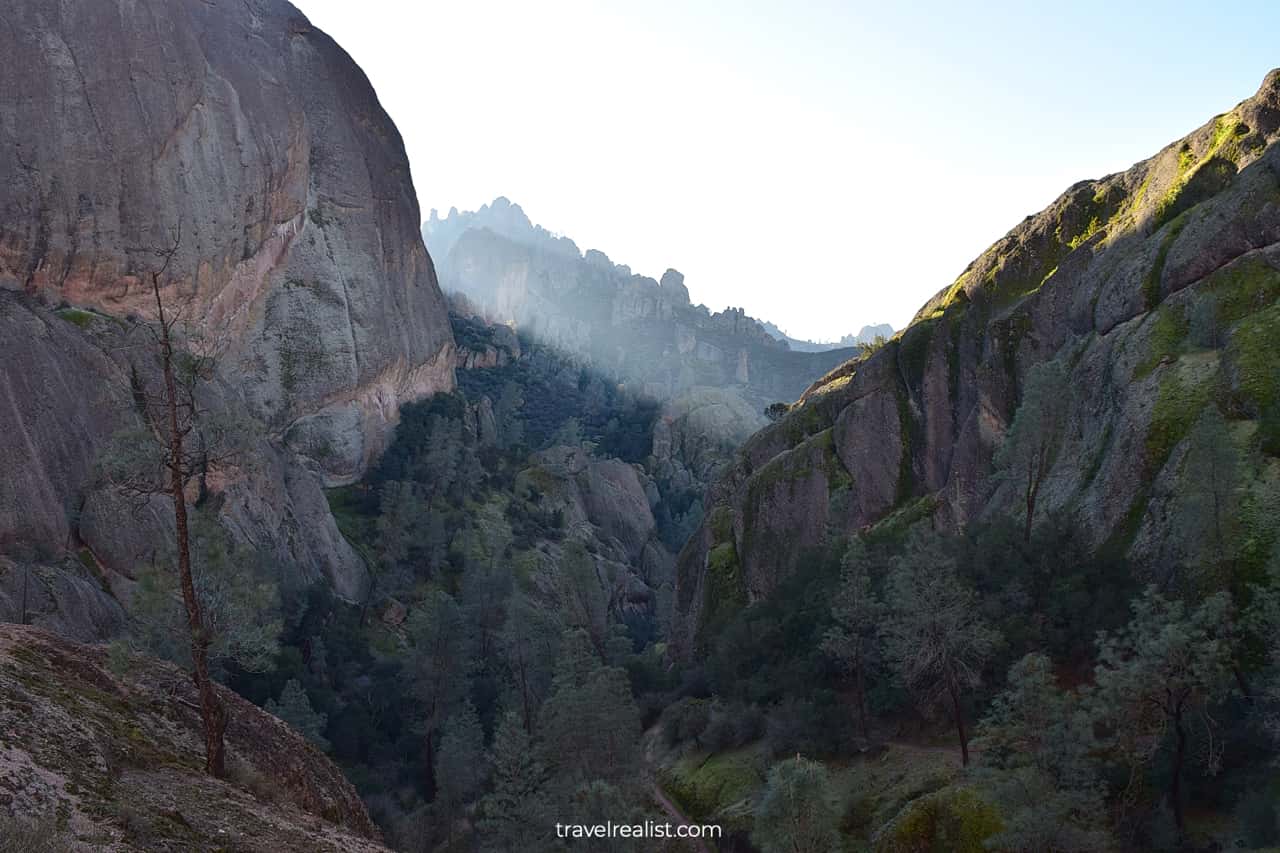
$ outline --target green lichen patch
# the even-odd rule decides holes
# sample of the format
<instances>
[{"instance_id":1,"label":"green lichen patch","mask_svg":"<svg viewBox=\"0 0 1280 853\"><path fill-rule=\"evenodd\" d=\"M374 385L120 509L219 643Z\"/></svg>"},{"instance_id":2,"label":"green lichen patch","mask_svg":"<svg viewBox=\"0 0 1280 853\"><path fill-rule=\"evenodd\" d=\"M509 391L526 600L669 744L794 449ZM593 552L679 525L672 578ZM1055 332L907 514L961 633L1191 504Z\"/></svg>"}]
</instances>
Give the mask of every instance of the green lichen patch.
<instances>
[{"instance_id":1,"label":"green lichen patch","mask_svg":"<svg viewBox=\"0 0 1280 853\"><path fill-rule=\"evenodd\" d=\"M1185 309L1182 305L1161 305L1151 316L1152 329L1148 339L1148 354L1135 368L1135 378L1141 378L1150 374L1159 363L1168 359L1174 359L1183 351L1188 333L1188 322Z\"/></svg>"},{"instance_id":2,"label":"green lichen patch","mask_svg":"<svg viewBox=\"0 0 1280 853\"><path fill-rule=\"evenodd\" d=\"M862 535L867 543L890 543L902 541L910 529L920 522L932 516L939 506L939 499L937 495L927 495L899 507L867 529Z\"/></svg>"},{"instance_id":3,"label":"green lichen patch","mask_svg":"<svg viewBox=\"0 0 1280 853\"><path fill-rule=\"evenodd\" d=\"M1280 338L1280 304L1273 304L1268 308L1241 320L1232 333L1227 350L1227 354L1234 378L1235 395L1239 402L1243 402L1249 411L1256 414L1270 411L1280 404L1280 349L1276 346Z\"/></svg>"},{"instance_id":4,"label":"green lichen patch","mask_svg":"<svg viewBox=\"0 0 1280 853\"><path fill-rule=\"evenodd\" d=\"M1215 302L1217 325L1222 328L1228 328L1272 304L1280 297L1280 272L1259 255L1251 254L1216 271L1199 288L1204 293L1212 295Z\"/></svg>"},{"instance_id":5,"label":"green lichen patch","mask_svg":"<svg viewBox=\"0 0 1280 853\"><path fill-rule=\"evenodd\" d=\"M735 545L730 541L715 545L708 554L703 585L703 607L699 628L699 638L704 639L715 636L748 604L745 581Z\"/></svg>"},{"instance_id":6,"label":"green lichen patch","mask_svg":"<svg viewBox=\"0 0 1280 853\"><path fill-rule=\"evenodd\" d=\"M1153 216L1153 226L1158 229L1184 212L1219 193L1229 185L1237 173L1236 164L1224 156L1213 156L1197 165L1185 175L1178 178L1157 204Z\"/></svg>"},{"instance_id":7,"label":"green lichen patch","mask_svg":"<svg viewBox=\"0 0 1280 853\"><path fill-rule=\"evenodd\" d=\"M715 543L732 542L733 531L732 522L732 511L726 506L717 506L711 513L709 523Z\"/></svg>"},{"instance_id":8,"label":"green lichen patch","mask_svg":"<svg viewBox=\"0 0 1280 853\"><path fill-rule=\"evenodd\" d=\"M1162 278L1168 255L1173 243L1180 234L1185 225L1185 216L1171 223L1169 228L1162 238L1153 263L1143 281L1143 289L1144 303L1147 310L1152 310L1162 299Z\"/></svg>"},{"instance_id":9,"label":"green lichen patch","mask_svg":"<svg viewBox=\"0 0 1280 853\"><path fill-rule=\"evenodd\" d=\"M1213 396L1218 382L1218 353L1212 351L1182 358L1161 379L1149 429L1145 441L1146 458L1151 471L1159 471Z\"/></svg>"}]
</instances>

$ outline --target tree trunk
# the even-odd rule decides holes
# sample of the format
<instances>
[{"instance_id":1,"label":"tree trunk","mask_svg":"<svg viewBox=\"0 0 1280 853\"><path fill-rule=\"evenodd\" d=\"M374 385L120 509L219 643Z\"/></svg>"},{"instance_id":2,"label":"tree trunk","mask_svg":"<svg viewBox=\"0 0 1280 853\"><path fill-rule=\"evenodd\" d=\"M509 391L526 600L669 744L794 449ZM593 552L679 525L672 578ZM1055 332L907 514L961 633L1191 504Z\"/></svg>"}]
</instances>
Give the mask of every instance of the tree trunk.
<instances>
[{"instance_id":1,"label":"tree trunk","mask_svg":"<svg viewBox=\"0 0 1280 853\"><path fill-rule=\"evenodd\" d=\"M952 701L954 716L957 727L962 756L962 766L967 767L969 762L969 753L966 729L960 696L953 679L948 679L948 692Z\"/></svg>"},{"instance_id":2,"label":"tree trunk","mask_svg":"<svg viewBox=\"0 0 1280 853\"><path fill-rule=\"evenodd\" d=\"M30 566L24 564L23 569L23 581L20 623L24 626L28 624L28 592L30 572Z\"/></svg>"},{"instance_id":3,"label":"tree trunk","mask_svg":"<svg viewBox=\"0 0 1280 853\"><path fill-rule=\"evenodd\" d=\"M209 638L205 629L200 604L195 591L191 563L188 518L184 491L183 462L183 436L178 411L177 387L174 373L172 343L160 296L158 275L152 283L159 315L161 335L161 351L169 432L169 489L174 505L178 566L184 603L187 614L195 683L199 696L206 755L206 772L219 779L226 776L224 736L228 721L225 710L214 689L208 669L208 652Z\"/></svg>"},{"instance_id":4,"label":"tree trunk","mask_svg":"<svg viewBox=\"0 0 1280 853\"><path fill-rule=\"evenodd\" d=\"M425 732L425 763L424 788L425 800L429 802L433 801L436 795L437 789L434 764L435 753L434 742L434 732L431 728Z\"/></svg>"},{"instance_id":5,"label":"tree trunk","mask_svg":"<svg viewBox=\"0 0 1280 853\"><path fill-rule=\"evenodd\" d=\"M865 740L869 741L869 729L865 693L864 675L863 672L864 667L859 663L856 669L856 698L858 705L859 716L862 735Z\"/></svg>"},{"instance_id":6,"label":"tree trunk","mask_svg":"<svg viewBox=\"0 0 1280 853\"><path fill-rule=\"evenodd\" d=\"M1182 714L1180 705L1175 711L1174 717L1176 740L1169 792L1176 828L1181 839L1184 829L1184 822L1181 797L1181 777L1186 748L1186 735L1182 723Z\"/></svg>"},{"instance_id":7,"label":"tree trunk","mask_svg":"<svg viewBox=\"0 0 1280 853\"><path fill-rule=\"evenodd\" d=\"M1239 662L1235 662L1232 666L1234 678L1246 702L1252 704L1254 700L1250 684L1244 671Z\"/></svg>"},{"instance_id":8,"label":"tree trunk","mask_svg":"<svg viewBox=\"0 0 1280 853\"><path fill-rule=\"evenodd\" d=\"M533 710L526 669L523 663L519 669L519 674L522 708L522 712L523 722L526 733L532 735Z\"/></svg>"},{"instance_id":9,"label":"tree trunk","mask_svg":"<svg viewBox=\"0 0 1280 853\"><path fill-rule=\"evenodd\" d=\"M1025 494L1025 510L1024 535L1024 543L1029 543L1031 536L1033 524L1035 503L1035 493L1032 479L1029 477L1027 488Z\"/></svg>"}]
</instances>

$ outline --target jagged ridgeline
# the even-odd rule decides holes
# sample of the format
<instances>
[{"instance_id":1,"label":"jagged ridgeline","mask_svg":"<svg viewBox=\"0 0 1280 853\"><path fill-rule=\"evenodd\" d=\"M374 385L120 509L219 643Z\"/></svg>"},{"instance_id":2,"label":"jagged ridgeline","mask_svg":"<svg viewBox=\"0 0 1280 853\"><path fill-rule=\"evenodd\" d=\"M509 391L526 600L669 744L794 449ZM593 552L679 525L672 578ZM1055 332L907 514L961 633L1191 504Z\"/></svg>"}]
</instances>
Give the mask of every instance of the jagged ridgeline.
<instances>
[{"instance_id":1,"label":"jagged ridgeline","mask_svg":"<svg viewBox=\"0 0 1280 853\"><path fill-rule=\"evenodd\" d=\"M859 342L807 352L796 349L738 308L715 313L692 302L682 274L670 269L658 280L639 275L595 249L582 254L573 242L532 224L520 207L502 197L476 211L460 213L454 208L444 220L434 211L423 227L424 237L439 270L443 289L465 297L464 310L493 322L510 324L535 341L578 356L601 376L626 383L636 392L663 401L702 386L730 390L760 411L774 402L793 402L814 378L859 352Z\"/></svg>"},{"instance_id":2,"label":"jagged ridgeline","mask_svg":"<svg viewBox=\"0 0 1280 853\"><path fill-rule=\"evenodd\" d=\"M1186 436L1208 406L1221 412L1242 452L1257 453L1244 494L1253 503L1275 485L1280 434L1279 306L1280 284L1280 73L1272 72L1256 95L1125 172L1076 184L1042 212L1026 218L923 307L910 326L881 348L844 363L807 391L786 417L749 439L727 476L714 485L707 520L679 558L676 640L686 655L695 652L708 620L769 596L796 571L805 552L835 537L887 531L927 517L946 531L1004 514L1039 522L1070 517L1087 548L1130 558L1144 577L1163 578L1190 546L1172 510L1185 481ZM1026 476L997 476L996 455L1023 400L1033 368L1054 359L1061 368L1061 407L1052 423L1053 451L1029 489ZM1254 531L1257 561L1274 531Z\"/></svg>"}]
</instances>

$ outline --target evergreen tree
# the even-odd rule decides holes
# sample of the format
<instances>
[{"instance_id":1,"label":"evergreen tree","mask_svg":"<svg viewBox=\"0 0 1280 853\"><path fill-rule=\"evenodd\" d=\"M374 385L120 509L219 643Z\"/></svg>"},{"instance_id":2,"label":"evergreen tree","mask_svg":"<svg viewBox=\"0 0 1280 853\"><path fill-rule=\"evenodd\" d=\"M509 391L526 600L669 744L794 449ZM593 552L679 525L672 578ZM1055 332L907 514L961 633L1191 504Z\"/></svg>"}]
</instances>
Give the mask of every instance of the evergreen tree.
<instances>
[{"instance_id":1,"label":"evergreen tree","mask_svg":"<svg viewBox=\"0 0 1280 853\"><path fill-rule=\"evenodd\" d=\"M463 611L474 632L474 642L476 655L481 667L486 669L495 657L501 629L505 618L505 604L509 597L512 586L512 574L506 567L490 563L471 566L464 574L461 581L460 598Z\"/></svg>"},{"instance_id":2,"label":"evergreen tree","mask_svg":"<svg viewBox=\"0 0 1280 853\"><path fill-rule=\"evenodd\" d=\"M515 590L506 605L506 619L500 634L499 643L526 732L532 734L536 713L550 690L560 638L561 629L553 614L533 601L523 592Z\"/></svg>"},{"instance_id":3,"label":"evergreen tree","mask_svg":"<svg viewBox=\"0 0 1280 853\"><path fill-rule=\"evenodd\" d=\"M274 665L282 629L277 586L269 579L269 569L252 550L234 542L214 513L207 506L189 512L188 538L192 581L201 606L206 665L215 677L230 663L248 672L265 672ZM186 665L192 665L190 643L184 642L187 613L183 606L179 579L165 563L154 563L137 568L138 584L128 606L135 636L149 653Z\"/></svg>"},{"instance_id":4,"label":"evergreen tree","mask_svg":"<svg viewBox=\"0 0 1280 853\"><path fill-rule=\"evenodd\" d=\"M1105 789L1099 780L1093 754L1097 748L1092 719L1080 699L1056 686L1050 660L1042 654L1029 654L1011 667L1006 688L993 702L987 715L978 726L978 736L982 744L980 777L1004 816L1004 828L987 843L996 849L1051 851L1102 851L1114 847L1105 827L1107 819Z\"/></svg>"},{"instance_id":5,"label":"evergreen tree","mask_svg":"<svg viewBox=\"0 0 1280 853\"><path fill-rule=\"evenodd\" d=\"M829 800L831 785L830 775L821 763L798 757L777 763L770 771L764 793L756 810L752 841L765 853L804 853L839 849L839 815Z\"/></svg>"},{"instance_id":6,"label":"evergreen tree","mask_svg":"<svg viewBox=\"0 0 1280 853\"><path fill-rule=\"evenodd\" d=\"M1180 601L1164 599L1152 586L1132 605L1133 617L1128 626L1118 632L1099 634L1098 661L1094 671L1098 718L1112 734L1111 745L1131 770L1131 793L1142 772L1173 740L1167 797L1179 834L1184 830L1182 780L1190 753L1191 723L1202 720L1206 735L1204 757L1209 773L1216 772L1219 756L1209 707L1223 695L1229 680L1232 649L1223 636L1229 636L1230 602L1226 593L1216 593L1191 610Z\"/></svg>"},{"instance_id":7,"label":"evergreen tree","mask_svg":"<svg viewBox=\"0 0 1280 853\"><path fill-rule=\"evenodd\" d=\"M1064 422L1070 403L1070 387L1067 372L1057 359L1035 365L1028 371L1021 401L995 458L996 469L1004 479L1017 485L1024 505L1024 541L1030 541L1039 493L1060 448Z\"/></svg>"},{"instance_id":8,"label":"evergreen tree","mask_svg":"<svg viewBox=\"0 0 1280 853\"><path fill-rule=\"evenodd\" d=\"M522 390L516 382L505 382L497 400L494 404L494 415L499 431L499 446L508 450L521 446L525 441L524 417L523 413L525 402Z\"/></svg>"},{"instance_id":9,"label":"evergreen tree","mask_svg":"<svg viewBox=\"0 0 1280 853\"><path fill-rule=\"evenodd\" d=\"M603 665L583 631L573 631L564 639L551 694L542 709L540 724L549 763L571 780L602 779L611 783L630 778L639 759L640 717L631 694L629 678L623 669Z\"/></svg>"},{"instance_id":10,"label":"evergreen tree","mask_svg":"<svg viewBox=\"0 0 1280 853\"><path fill-rule=\"evenodd\" d=\"M886 657L902 683L928 705L943 705L950 713L958 732L963 764L968 765L969 755L963 700L964 693L980 683L982 669L993 653L1001 637L981 618L975 594L956 575L954 559L945 553L936 534L915 534L909 539L905 553L895 559L887 581L887 604L890 612L883 629Z\"/></svg>"},{"instance_id":11,"label":"evergreen tree","mask_svg":"<svg viewBox=\"0 0 1280 853\"><path fill-rule=\"evenodd\" d=\"M540 849L547 837L548 804L545 797L547 777L546 767L536 759L531 738L524 726L521 715L515 712L508 712L503 717L495 733L491 756L492 776L492 790L480 802L478 828L482 850L498 853L516 853L520 851Z\"/></svg>"},{"instance_id":12,"label":"evergreen tree","mask_svg":"<svg viewBox=\"0 0 1280 853\"><path fill-rule=\"evenodd\" d=\"M413 646L414 689L421 702L420 726L424 738L425 754L426 788L429 797L433 797L436 789L435 768L436 743L441 725L460 705L467 693L474 662L471 635L462 612L452 597L440 590L433 590L410 618L408 630Z\"/></svg>"},{"instance_id":13,"label":"evergreen tree","mask_svg":"<svg viewBox=\"0 0 1280 853\"><path fill-rule=\"evenodd\" d=\"M416 568L411 559L415 551L423 547L421 531L429 519L429 508L412 483L391 480L383 483L379 491L379 514L376 525L379 571L375 577L385 591L390 592L411 584Z\"/></svg>"},{"instance_id":14,"label":"evergreen tree","mask_svg":"<svg viewBox=\"0 0 1280 853\"><path fill-rule=\"evenodd\" d=\"M269 699L263 707L267 711L283 721L322 751L328 752L331 747L329 741L323 736L327 723L327 715L314 710L304 689L297 679L291 679L286 683L278 702Z\"/></svg>"},{"instance_id":15,"label":"evergreen tree","mask_svg":"<svg viewBox=\"0 0 1280 853\"><path fill-rule=\"evenodd\" d=\"M846 553L842 561L842 580L832 605L832 615L836 623L825 635L822 646L823 650L842 665L854 679L855 697L861 733L864 739L869 738L869 727L865 683L869 668L874 665L878 652L878 634L884 615L884 607L872 590L867 568L866 547L858 540Z\"/></svg>"},{"instance_id":16,"label":"evergreen tree","mask_svg":"<svg viewBox=\"0 0 1280 853\"><path fill-rule=\"evenodd\" d=\"M462 815L465 805L474 800L480 791L487 775L487 757L484 750L483 731L473 705L468 700L443 725L439 749L436 758L435 777L437 781L436 810L451 839L454 825Z\"/></svg>"}]
</instances>

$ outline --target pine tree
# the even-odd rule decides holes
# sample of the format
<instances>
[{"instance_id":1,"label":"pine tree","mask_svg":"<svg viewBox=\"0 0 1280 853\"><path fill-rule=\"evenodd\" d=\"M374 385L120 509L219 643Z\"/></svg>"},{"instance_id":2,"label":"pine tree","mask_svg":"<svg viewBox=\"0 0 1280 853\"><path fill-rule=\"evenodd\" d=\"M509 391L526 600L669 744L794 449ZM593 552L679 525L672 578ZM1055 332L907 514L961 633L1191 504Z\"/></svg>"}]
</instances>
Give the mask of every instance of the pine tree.
<instances>
[{"instance_id":1,"label":"pine tree","mask_svg":"<svg viewBox=\"0 0 1280 853\"><path fill-rule=\"evenodd\" d=\"M492 790L480 802L478 830L482 849L496 853L514 853L539 847L539 842L545 840L548 809L545 794L547 779L546 767L536 759L531 737L524 727L521 715L515 712L506 712L495 733L491 756Z\"/></svg>"},{"instance_id":2,"label":"pine tree","mask_svg":"<svg viewBox=\"0 0 1280 853\"><path fill-rule=\"evenodd\" d=\"M1094 669L1096 706L1099 719L1112 734L1111 746L1130 767L1132 791L1141 777L1141 772L1165 749L1172 734L1168 798L1179 834L1184 830L1182 782L1190 752L1191 722L1203 721L1206 735L1205 763L1210 774L1217 770L1219 754L1208 707L1222 696L1229 682L1232 647L1223 637L1229 637L1230 599L1225 593L1216 593L1191 610L1180 601L1164 599L1152 586L1132 605L1133 617L1126 627L1117 632L1101 634L1098 641L1098 662Z\"/></svg>"},{"instance_id":3,"label":"pine tree","mask_svg":"<svg viewBox=\"0 0 1280 853\"><path fill-rule=\"evenodd\" d=\"M268 712L279 718L322 751L328 752L332 746L324 736L328 716L314 710L304 689L297 679L291 679L286 683L278 702L269 699L263 707Z\"/></svg>"},{"instance_id":4,"label":"pine tree","mask_svg":"<svg viewBox=\"0 0 1280 853\"><path fill-rule=\"evenodd\" d=\"M870 578L867 572L867 556L865 547L859 540L851 547L842 560L842 580L832 605L832 615L836 623L825 635L822 646L824 652L841 663L854 679L855 692L860 729L864 739L869 738L869 727L865 683L869 668L873 665L878 652L878 633L884 617L884 607L872 590Z\"/></svg>"},{"instance_id":5,"label":"pine tree","mask_svg":"<svg viewBox=\"0 0 1280 853\"><path fill-rule=\"evenodd\" d=\"M756 810L752 840L765 853L798 853L839 849L839 814L828 799L831 788L830 776L822 764L798 756L777 764L770 770L764 793Z\"/></svg>"},{"instance_id":6,"label":"pine tree","mask_svg":"<svg viewBox=\"0 0 1280 853\"><path fill-rule=\"evenodd\" d=\"M1107 816L1104 786L1100 782L1092 754L1097 748L1092 719L1080 698L1057 687L1049 658L1041 654L1029 654L1011 667L1006 689L996 698L978 728L982 768L979 777L1004 816L1004 827L988 843L996 849L1060 851L1097 851L1113 849L1112 840L1105 829Z\"/></svg>"},{"instance_id":7,"label":"pine tree","mask_svg":"<svg viewBox=\"0 0 1280 853\"><path fill-rule=\"evenodd\" d=\"M439 748L436 758L435 777L437 781L436 807L438 816L442 819L451 838L454 825L463 812L465 805L476 798L487 776L487 757L484 750L483 731L473 705L467 700L443 725Z\"/></svg>"},{"instance_id":8,"label":"pine tree","mask_svg":"<svg viewBox=\"0 0 1280 853\"><path fill-rule=\"evenodd\" d=\"M603 665L584 632L574 631L565 638L550 697L543 707L540 724L550 764L569 778L581 781L599 779L614 782L629 778L639 757L640 716L631 694L629 678L623 669Z\"/></svg>"},{"instance_id":9,"label":"pine tree","mask_svg":"<svg viewBox=\"0 0 1280 853\"><path fill-rule=\"evenodd\" d=\"M462 612L451 596L441 590L434 590L410 618L408 630L413 644L414 689L421 703L420 727L424 738L426 786L429 797L434 797L436 789L435 756L441 724L459 707L467 693L474 662L471 635Z\"/></svg>"},{"instance_id":10,"label":"pine tree","mask_svg":"<svg viewBox=\"0 0 1280 853\"><path fill-rule=\"evenodd\" d=\"M945 553L936 534L918 534L909 539L905 553L896 559L887 581L887 602L890 614L883 627L886 658L904 685L929 705L942 705L948 709L956 726L964 765L970 760L963 702L964 693L980 683L982 668L991 657L1001 637L981 617L974 592L963 584L956 575L954 559Z\"/></svg>"},{"instance_id":11,"label":"pine tree","mask_svg":"<svg viewBox=\"0 0 1280 853\"><path fill-rule=\"evenodd\" d=\"M1024 506L1024 542L1030 540L1040 490L1060 448L1064 421L1069 407L1071 390L1067 374L1061 363L1057 359L1035 365L1028 372L1020 404L995 458L995 466L1002 477L1018 486Z\"/></svg>"}]
</instances>

